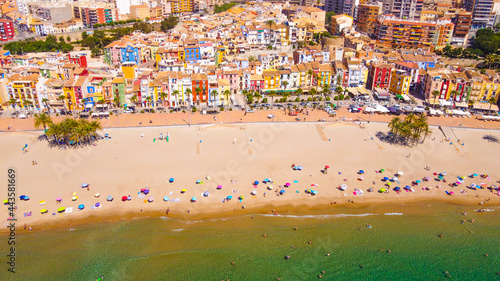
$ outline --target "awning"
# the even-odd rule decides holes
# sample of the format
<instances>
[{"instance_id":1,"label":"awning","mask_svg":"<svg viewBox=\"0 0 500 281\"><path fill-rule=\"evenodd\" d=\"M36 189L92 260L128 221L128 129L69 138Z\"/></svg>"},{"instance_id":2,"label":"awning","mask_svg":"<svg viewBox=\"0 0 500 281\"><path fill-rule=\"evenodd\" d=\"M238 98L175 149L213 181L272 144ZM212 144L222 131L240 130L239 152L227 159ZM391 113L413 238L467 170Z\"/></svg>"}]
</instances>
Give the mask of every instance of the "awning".
<instances>
[{"instance_id":1,"label":"awning","mask_svg":"<svg viewBox=\"0 0 500 281\"><path fill-rule=\"evenodd\" d=\"M402 95L396 95L396 98L399 99L403 100L404 99Z\"/></svg>"},{"instance_id":2,"label":"awning","mask_svg":"<svg viewBox=\"0 0 500 281\"><path fill-rule=\"evenodd\" d=\"M404 94L402 95L401 95L404 101L408 102L409 100L410 102L410 97L407 96L409 95Z\"/></svg>"},{"instance_id":3,"label":"awning","mask_svg":"<svg viewBox=\"0 0 500 281\"><path fill-rule=\"evenodd\" d=\"M93 104L89 103L88 102L85 106L85 108L92 108L93 106Z\"/></svg>"}]
</instances>

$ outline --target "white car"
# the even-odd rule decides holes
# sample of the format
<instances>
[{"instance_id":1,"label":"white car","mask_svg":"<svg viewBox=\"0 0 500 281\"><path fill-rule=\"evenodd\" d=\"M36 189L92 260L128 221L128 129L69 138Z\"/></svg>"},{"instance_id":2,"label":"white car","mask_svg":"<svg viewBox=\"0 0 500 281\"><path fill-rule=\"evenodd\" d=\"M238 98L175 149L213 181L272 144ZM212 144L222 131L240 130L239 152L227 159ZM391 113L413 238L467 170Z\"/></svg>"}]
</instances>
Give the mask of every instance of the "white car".
<instances>
[{"instance_id":1,"label":"white car","mask_svg":"<svg viewBox=\"0 0 500 281\"><path fill-rule=\"evenodd\" d=\"M20 119L27 119L27 116L23 113L19 113L17 117Z\"/></svg>"},{"instance_id":2,"label":"white car","mask_svg":"<svg viewBox=\"0 0 500 281\"><path fill-rule=\"evenodd\" d=\"M134 110L130 109L126 109L125 111L124 109L124 113L134 113Z\"/></svg>"},{"instance_id":3,"label":"white car","mask_svg":"<svg viewBox=\"0 0 500 281\"><path fill-rule=\"evenodd\" d=\"M425 108L422 106L418 106L414 108L413 107L413 111L417 113L423 113L425 112Z\"/></svg>"}]
</instances>

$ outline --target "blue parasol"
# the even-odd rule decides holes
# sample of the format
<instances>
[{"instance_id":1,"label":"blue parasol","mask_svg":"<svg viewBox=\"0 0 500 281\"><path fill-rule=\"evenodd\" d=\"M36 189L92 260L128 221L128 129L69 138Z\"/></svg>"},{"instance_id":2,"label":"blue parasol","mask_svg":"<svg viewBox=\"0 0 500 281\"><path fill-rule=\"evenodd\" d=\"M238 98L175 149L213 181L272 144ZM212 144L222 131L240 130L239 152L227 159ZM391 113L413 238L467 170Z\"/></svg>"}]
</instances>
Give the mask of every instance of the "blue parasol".
<instances>
[{"instance_id":1,"label":"blue parasol","mask_svg":"<svg viewBox=\"0 0 500 281\"><path fill-rule=\"evenodd\" d=\"M163 199L164 201L168 202L169 201L169 197L168 196L164 196Z\"/></svg>"}]
</instances>

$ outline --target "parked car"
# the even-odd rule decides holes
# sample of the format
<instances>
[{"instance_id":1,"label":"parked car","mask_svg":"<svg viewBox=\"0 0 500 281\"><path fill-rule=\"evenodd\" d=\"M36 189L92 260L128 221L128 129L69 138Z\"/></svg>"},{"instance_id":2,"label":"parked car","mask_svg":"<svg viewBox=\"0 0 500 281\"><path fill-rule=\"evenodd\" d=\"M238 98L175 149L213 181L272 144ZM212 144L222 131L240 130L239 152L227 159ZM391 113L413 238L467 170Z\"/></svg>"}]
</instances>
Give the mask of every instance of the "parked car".
<instances>
[{"instance_id":1,"label":"parked car","mask_svg":"<svg viewBox=\"0 0 500 281\"><path fill-rule=\"evenodd\" d=\"M124 113L135 113L135 111L129 108L127 109L126 110L125 108Z\"/></svg>"},{"instance_id":2,"label":"parked car","mask_svg":"<svg viewBox=\"0 0 500 281\"><path fill-rule=\"evenodd\" d=\"M413 108L413 111L417 113L424 113L425 111L425 107L421 106L416 106L418 107Z\"/></svg>"},{"instance_id":3,"label":"parked car","mask_svg":"<svg viewBox=\"0 0 500 281\"><path fill-rule=\"evenodd\" d=\"M19 113L17 116L17 118L21 119L25 119L28 117L23 113Z\"/></svg>"},{"instance_id":4,"label":"parked car","mask_svg":"<svg viewBox=\"0 0 500 281\"><path fill-rule=\"evenodd\" d=\"M252 109L246 109L246 113L254 113L254 110Z\"/></svg>"}]
</instances>

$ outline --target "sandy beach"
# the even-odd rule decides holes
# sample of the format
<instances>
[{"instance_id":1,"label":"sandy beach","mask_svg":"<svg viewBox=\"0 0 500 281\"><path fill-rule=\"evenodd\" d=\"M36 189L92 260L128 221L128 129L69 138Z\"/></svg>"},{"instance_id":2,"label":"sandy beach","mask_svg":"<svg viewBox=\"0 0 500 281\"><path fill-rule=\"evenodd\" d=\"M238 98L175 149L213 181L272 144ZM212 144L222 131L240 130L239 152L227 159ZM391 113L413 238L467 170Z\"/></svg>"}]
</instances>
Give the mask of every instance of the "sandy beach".
<instances>
[{"instance_id":1,"label":"sandy beach","mask_svg":"<svg viewBox=\"0 0 500 281\"><path fill-rule=\"evenodd\" d=\"M343 123L313 122L245 124L229 124L217 122L217 124L190 126L161 126L133 128L107 128L103 131L112 138L98 141L97 145L73 149L50 148L45 140L38 140L39 132L4 133L0 135L2 144L0 148L2 181L7 183L7 168L14 168L17 174L16 200L21 195L31 196L29 201L16 201L18 226L26 224L33 227L33 231L99 221L110 221L145 216L165 216L168 208L168 215L188 220L203 217L238 215L248 213L270 213L273 208L277 214L305 212L309 209L334 208L336 204L351 205L355 208L370 204L388 204L419 200L438 200L474 205L483 202L478 208L500 204L500 197L486 188L475 190L466 188L472 184L498 185L499 175L496 161L500 158L499 143L483 139L487 134L500 139L500 130L454 128L453 132L464 144L455 141L443 141L444 135L438 128L432 127L433 135L422 144L412 147L389 144L377 138L377 132L387 132L387 124L370 122L361 126L348 122ZM467 176L473 174L488 174L487 178L466 178L463 184L449 188L448 183L457 181L457 176ZM382 177L392 178L399 171L405 173L388 188ZM433 173L446 172L447 183L437 182ZM402 188L411 185L415 192L396 192L392 190L396 185ZM414 186L410 183L427 176L431 177L431 181ZM140 189L148 187L151 192L143 198L139 198ZM3 208L0 214L5 224L8 217L7 208ZM265 179L273 179L273 190L268 189L268 185L261 182ZM70 213L56 213L59 207L72 208ZM160 133L170 135L169 142L158 139ZM304 193L306 189L317 190L317 196ZM302 171L292 170L291 164L304 167ZM347 191L339 191L338 186L347 184ZM132 200L123 202L121 197L131 195ZM363 190L363 195L354 195L355 189ZM21 148L28 143L28 152L24 154ZM388 193L376 192L382 188L390 189ZM111 203L105 199L108 195L115 197ZM325 165L330 166L326 175L322 171ZM89 190L80 186L84 183L90 184ZM276 190L285 190L285 194L277 195ZM207 198L202 195L206 190L211 194ZM150 197L155 198L151 204L145 201ZM84 204L86 209L78 210L79 204ZM41 214L40 209L47 209L49 213ZM99 202L102 207L90 208ZM168 203L163 200L164 196L170 197ZM63 198L61 203L55 202L58 197ZM234 198L223 203L229 195ZM358 170L365 170L363 175L358 174ZM4 191L2 201L8 197ZM79 198L72 202L73 194ZM238 200L238 196L245 196L243 200ZM189 201L196 196L197 202ZM173 183L167 182L171 178L175 179ZM375 192L366 192L372 187ZM260 181L256 187L253 181ZM97 199L94 193L101 193ZM455 193L448 196L446 191Z\"/></svg>"}]
</instances>

